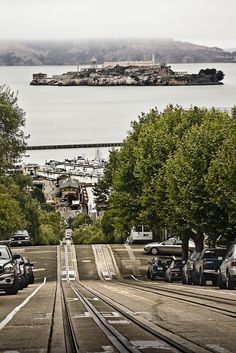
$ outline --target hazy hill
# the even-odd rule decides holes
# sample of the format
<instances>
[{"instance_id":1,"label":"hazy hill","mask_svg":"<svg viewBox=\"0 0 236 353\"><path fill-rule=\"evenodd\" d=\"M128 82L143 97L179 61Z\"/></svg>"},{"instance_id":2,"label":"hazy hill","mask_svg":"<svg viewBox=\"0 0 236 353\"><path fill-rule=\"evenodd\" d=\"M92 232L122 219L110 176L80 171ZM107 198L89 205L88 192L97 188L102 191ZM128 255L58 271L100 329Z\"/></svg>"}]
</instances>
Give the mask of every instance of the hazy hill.
<instances>
[{"instance_id":1,"label":"hazy hill","mask_svg":"<svg viewBox=\"0 0 236 353\"><path fill-rule=\"evenodd\" d=\"M89 63L92 57L96 57L99 63L106 61L131 60L151 60L153 52L157 62L177 63L194 62L236 62L236 53L231 53L215 47L208 47L185 42L176 41L169 39L144 39L140 40L124 39L122 40L105 40L51 41L24 41L6 42L0 41L0 65L73 65L77 62L81 64Z\"/></svg>"}]
</instances>

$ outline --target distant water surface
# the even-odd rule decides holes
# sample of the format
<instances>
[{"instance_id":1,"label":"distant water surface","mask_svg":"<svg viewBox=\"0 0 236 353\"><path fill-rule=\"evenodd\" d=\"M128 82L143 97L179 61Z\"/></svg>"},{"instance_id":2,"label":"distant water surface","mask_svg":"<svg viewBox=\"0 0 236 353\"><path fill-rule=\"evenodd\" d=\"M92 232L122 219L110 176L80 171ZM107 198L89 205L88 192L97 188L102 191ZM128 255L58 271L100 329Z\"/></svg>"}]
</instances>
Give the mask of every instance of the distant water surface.
<instances>
[{"instance_id":1,"label":"distant water surface","mask_svg":"<svg viewBox=\"0 0 236 353\"><path fill-rule=\"evenodd\" d=\"M130 126L130 122L136 119L141 112L146 112L154 106L161 110L168 104L177 104L187 107L194 105L208 107L231 107L236 104L236 64L206 64L179 64L171 65L175 71L186 71L190 73L196 73L202 68L215 68L225 73L224 85L216 86L153 87L69 87L29 86L33 73L42 72L49 75L75 70L73 66L0 67L0 85L5 84L18 93L19 103L26 113L26 124L25 133L30 135L29 145L107 142L119 142L124 139ZM48 159L72 158L78 155L84 155L90 157L95 156L95 150L73 150L32 151L27 160L42 163ZM107 150L102 150L102 155L107 156Z\"/></svg>"}]
</instances>

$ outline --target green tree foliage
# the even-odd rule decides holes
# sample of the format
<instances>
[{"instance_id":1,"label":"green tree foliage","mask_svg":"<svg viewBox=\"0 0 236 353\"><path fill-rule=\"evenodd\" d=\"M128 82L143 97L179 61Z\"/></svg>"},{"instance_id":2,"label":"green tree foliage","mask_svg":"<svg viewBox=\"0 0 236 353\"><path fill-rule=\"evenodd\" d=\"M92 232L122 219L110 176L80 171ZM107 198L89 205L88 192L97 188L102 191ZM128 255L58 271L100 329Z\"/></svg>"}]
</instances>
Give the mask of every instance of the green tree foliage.
<instances>
[{"instance_id":1,"label":"green tree foliage","mask_svg":"<svg viewBox=\"0 0 236 353\"><path fill-rule=\"evenodd\" d=\"M82 213L78 213L74 218L70 219L69 223L71 227L73 230L78 228L83 225L87 225L92 223L92 219L86 214Z\"/></svg>"},{"instance_id":2,"label":"green tree foliage","mask_svg":"<svg viewBox=\"0 0 236 353\"><path fill-rule=\"evenodd\" d=\"M26 146L24 134L21 128L25 125L24 111L18 107L17 100L17 96L7 88L4 86L0 88L0 174L3 174L7 169L12 167L15 162L17 161L24 151Z\"/></svg>"},{"instance_id":3,"label":"green tree foliage","mask_svg":"<svg viewBox=\"0 0 236 353\"><path fill-rule=\"evenodd\" d=\"M222 233L227 235L229 241L234 240L236 232L236 125L231 131L227 139L226 138L215 157L211 160L210 166L208 170L208 174L206 178L206 188L210 196L210 200L220 208L225 214L225 219L224 228Z\"/></svg>"},{"instance_id":4,"label":"green tree foliage","mask_svg":"<svg viewBox=\"0 0 236 353\"><path fill-rule=\"evenodd\" d=\"M224 142L235 128L235 119L226 113L214 109L210 110L202 108L193 107L188 110L178 106L169 106L161 113L155 109L146 114L141 115L139 121L132 123L131 129L120 150L117 154L115 166L111 163L106 166L110 168L109 198L106 211L102 221L102 230L110 237L111 241L123 241L127 235L132 225L139 223L148 224L158 233L159 229L166 226L169 232L185 238L190 236L194 238L200 249L203 244L204 234L208 234L213 241L228 227L227 210L213 198L208 189L206 183L212 161L217 158L218 152ZM231 157L233 161L233 150Z\"/></svg>"},{"instance_id":5,"label":"green tree foliage","mask_svg":"<svg viewBox=\"0 0 236 353\"><path fill-rule=\"evenodd\" d=\"M59 212L52 211L48 212L44 211L41 211L40 216L39 238L38 243L41 244L41 243L46 244L58 244L60 239L62 239L62 238L64 234L64 221L62 217ZM47 236L49 233L51 237L47 238Z\"/></svg>"},{"instance_id":6,"label":"green tree foliage","mask_svg":"<svg viewBox=\"0 0 236 353\"><path fill-rule=\"evenodd\" d=\"M88 244L101 243L105 243L110 242L104 234L101 227L101 223L99 220L89 225L83 225L73 231L73 239L74 243L79 244Z\"/></svg>"},{"instance_id":7,"label":"green tree foliage","mask_svg":"<svg viewBox=\"0 0 236 353\"><path fill-rule=\"evenodd\" d=\"M209 194L206 188L205 181L211 161L215 156L222 143L229 132L232 128L232 121L228 114L213 110L207 113L204 120L200 126L194 126L181 142L175 154L168 160L166 168L166 176L169 214L172 218L177 216L183 219L187 228L192 229L195 233L200 235L205 233L216 237L220 235L225 224L225 212L210 200Z\"/></svg>"},{"instance_id":8,"label":"green tree foliage","mask_svg":"<svg viewBox=\"0 0 236 353\"><path fill-rule=\"evenodd\" d=\"M12 233L19 229L23 229L25 228L27 223L18 201L12 197L11 193L8 190L4 185L0 185L0 239L4 240L9 238Z\"/></svg>"},{"instance_id":9,"label":"green tree foliage","mask_svg":"<svg viewBox=\"0 0 236 353\"><path fill-rule=\"evenodd\" d=\"M108 205L109 198L111 190L112 183L112 179L113 171L117 169L116 168L118 163L118 151L114 150L111 150L109 156L109 162L105 167L104 171L104 175L102 179L100 179L93 189L93 191L96 207L98 211L104 210L107 209Z\"/></svg>"}]
</instances>

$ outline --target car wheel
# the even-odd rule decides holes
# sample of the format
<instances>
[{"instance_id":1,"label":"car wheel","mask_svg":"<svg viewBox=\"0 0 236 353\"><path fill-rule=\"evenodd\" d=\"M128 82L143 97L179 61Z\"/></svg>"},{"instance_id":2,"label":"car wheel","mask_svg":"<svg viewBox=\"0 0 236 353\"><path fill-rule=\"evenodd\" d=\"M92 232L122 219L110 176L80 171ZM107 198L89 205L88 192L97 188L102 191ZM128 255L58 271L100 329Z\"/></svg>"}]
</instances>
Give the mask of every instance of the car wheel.
<instances>
[{"instance_id":1,"label":"car wheel","mask_svg":"<svg viewBox=\"0 0 236 353\"><path fill-rule=\"evenodd\" d=\"M35 274L31 273L29 279L29 284L34 284L34 275Z\"/></svg>"},{"instance_id":2,"label":"car wheel","mask_svg":"<svg viewBox=\"0 0 236 353\"><path fill-rule=\"evenodd\" d=\"M206 278L204 274L203 275L202 271L200 271L199 278L199 285L204 286L206 285Z\"/></svg>"},{"instance_id":3,"label":"car wheel","mask_svg":"<svg viewBox=\"0 0 236 353\"><path fill-rule=\"evenodd\" d=\"M153 274L151 274L150 277L151 280L154 280L155 279L155 275Z\"/></svg>"},{"instance_id":4,"label":"car wheel","mask_svg":"<svg viewBox=\"0 0 236 353\"><path fill-rule=\"evenodd\" d=\"M217 282L218 284L217 279L218 278L214 278L213 280L212 278L212 284L213 286L217 286Z\"/></svg>"},{"instance_id":5,"label":"car wheel","mask_svg":"<svg viewBox=\"0 0 236 353\"><path fill-rule=\"evenodd\" d=\"M159 253L158 248L154 247L152 249L151 247L150 253L153 255L157 255Z\"/></svg>"},{"instance_id":6,"label":"car wheel","mask_svg":"<svg viewBox=\"0 0 236 353\"><path fill-rule=\"evenodd\" d=\"M194 282L193 281L191 277L187 275L186 283L189 285L190 285Z\"/></svg>"},{"instance_id":7,"label":"car wheel","mask_svg":"<svg viewBox=\"0 0 236 353\"><path fill-rule=\"evenodd\" d=\"M9 295L14 295L18 293L19 287L19 280L18 276L15 276L15 278L13 286L9 288L5 289L5 293Z\"/></svg>"},{"instance_id":8,"label":"car wheel","mask_svg":"<svg viewBox=\"0 0 236 353\"><path fill-rule=\"evenodd\" d=\"M199 283L199 278L196 272L197 271L193 271L192 276L192 281L193 285L198 285Z\"/></svg>"},{"instance_id":9,"label":"car wheel","mask_svg":"<svg viewBox=\"0 0 236 353\"><path fill-rule=\"evenodd\" d=\"M151 276L150 271L147 271L147 279L151 279Z\"/></svg>"},{"instance_id":10,"label":"car wheel","mask_svg":"<svg viewBox=\"0 0 236 353\"><path fill-rule=\"evenodd\" d=\"M222 278L222 274L220 272L217 279L217 284L220 289L226 289L226 282L224 282Z\"/></svg>"},{"instance_id":11,"label":"car wheel","mask_svg":"<svg viewBox=\"0 0 236 353\"><path fill-rule=\"evenodd\" d=\"M25 277L25 288L27 288L29 284L29 277L27 274Z\"/></svg>"},{"instance_id":12,"label":"car wheel","mask_svg":"<svg viewBox=\"0 0 236 353\"><path fill-rule=\"evenodd\" d=\"M25 279L23 276L19 282L19 290L23 290L25 287Z\"/></svg>"},{"instance_id":13,"label":"car wheel","mask_svg":"<svg viewBox=\"0 0 236 353\"><path fill-rule=\"evenodd\" d=\"M226 288L230 290L236 289L235 288L235 282L231 280L233 279L230 278L230 275L227 271L227 275Z\"/></svg>"}]
</instances>

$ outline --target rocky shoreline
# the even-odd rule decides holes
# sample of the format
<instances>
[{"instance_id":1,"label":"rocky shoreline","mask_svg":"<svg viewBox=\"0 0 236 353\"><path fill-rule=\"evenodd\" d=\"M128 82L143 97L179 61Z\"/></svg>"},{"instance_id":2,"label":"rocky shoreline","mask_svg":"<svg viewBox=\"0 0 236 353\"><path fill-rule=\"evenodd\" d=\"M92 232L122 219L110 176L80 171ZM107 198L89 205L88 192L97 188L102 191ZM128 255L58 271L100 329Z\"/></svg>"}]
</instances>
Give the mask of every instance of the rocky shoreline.
<instances>
[{"instance_id":1,"label":"rocky shoreline","mask_svg":"<svg viewBox=\"0 0 236 353\"><path fill-rule=\"evenodd\" d=\"M126 67L117 65L114 67L108 67L100 69L92 68L83 71L75 72L70 72L48 78L46 74L34 74L33 80L29 83L32 85L66 86L175 86L198 85L215 85L224 84L221 82L225 76L222 71L217 71L215 68L211 69L201 69L198 74L189 74L185 72L176 72L172 71L171 67L166 65L140 66L131 66Z\"/></svg>"}]
</instances>

